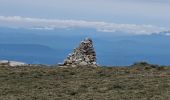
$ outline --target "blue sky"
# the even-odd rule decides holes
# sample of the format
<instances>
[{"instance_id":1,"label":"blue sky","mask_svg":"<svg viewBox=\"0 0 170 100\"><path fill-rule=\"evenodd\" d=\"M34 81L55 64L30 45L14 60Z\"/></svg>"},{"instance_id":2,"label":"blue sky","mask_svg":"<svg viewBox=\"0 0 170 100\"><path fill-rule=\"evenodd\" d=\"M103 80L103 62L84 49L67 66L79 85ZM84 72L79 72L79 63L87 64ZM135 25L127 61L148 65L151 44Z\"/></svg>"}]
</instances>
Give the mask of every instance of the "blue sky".
<instances>
[{"instance_id":1,"label":"blue sky","mask_svg":"<svg viewBox=\"0 0 170 100\"><path fill-rule=\"evenodd\" d=\"M24 18L40 19L51 20L49 21L58 20L63 20L61 21L69 20L74 21L74 25L72 26L78 26L77 23L81 21L87 21L89 26L89 22L100 22L97 25L102 23L103 22L107 23L107 29L108 27L108 23L110 24L111 23L120 26L124 25L130 27L127 25L134 26L138 26L134 29L138 28L139 29L143 28L142 25L148 26L146 25L150 25L149 27L155 27L151 29L153 30L158 27L158 31L160 31L165 30L165 31L170 29L170 0L0 0L0 16L3 17L0 19L1 25L8 22L9 23L4 25L11 27L11 24L18 26L23 26L17 24L21 22L12 21L8 19L10 17L15 19L16 20L15 16L21 17L21 20L24 21L26 20ZM49 25L44 27L48 30L49 26L55 26L52 24ZM2 20L9 20L6 22ZM23 24L27 24L26 22L23 22ZM36 26L37 29L37 25L33 25L31 26ZM64 24L68 24L70 22L68 22ZM129 31L130 29L134 30L131 28L127 30ZM148 30L149 29L145 29L144 31ZM110 26L113 28L113 25ZM5 17L7 17L7 19L4 18ZM67 26L65 27L69 27L71 26ZM126 28L128 27L124 27L122 28ZM86 25L84 26L87 26L87 22ZM24 26L27 27L29 26ZM97 30L96 26L95 27Z\"/></svg>"}]
</instances>

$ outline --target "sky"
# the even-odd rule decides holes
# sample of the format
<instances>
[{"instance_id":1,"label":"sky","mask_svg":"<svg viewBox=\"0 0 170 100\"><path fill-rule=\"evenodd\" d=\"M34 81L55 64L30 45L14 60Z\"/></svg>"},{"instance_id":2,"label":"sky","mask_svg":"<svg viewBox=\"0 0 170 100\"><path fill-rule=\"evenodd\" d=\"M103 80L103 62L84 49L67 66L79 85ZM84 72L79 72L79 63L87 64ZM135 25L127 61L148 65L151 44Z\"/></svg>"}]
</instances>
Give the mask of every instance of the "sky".
<instances>
[{"instance_id":1,"label":"sky","mask_svg":"<svg viewBox=\"0 0 170 100\"><path fill-rule=\"evenodd\" d=\"M149 33L165 31L170 30L170 0L0 0L0 26L11 27L17 27L17 28L21 27L35 29L47 29L60 28L77 27L94 28L99 31L113 32L116 31L123 31L136 34L149 34Z\"/></svg>"}]
</instances>

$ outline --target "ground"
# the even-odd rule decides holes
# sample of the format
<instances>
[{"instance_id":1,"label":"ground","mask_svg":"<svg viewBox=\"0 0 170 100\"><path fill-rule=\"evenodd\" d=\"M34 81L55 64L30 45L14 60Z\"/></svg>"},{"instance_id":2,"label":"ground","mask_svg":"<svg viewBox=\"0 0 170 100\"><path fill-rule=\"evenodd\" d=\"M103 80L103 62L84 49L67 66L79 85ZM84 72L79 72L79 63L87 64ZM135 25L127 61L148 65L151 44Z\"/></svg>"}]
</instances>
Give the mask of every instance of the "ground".
<instances>
[{"instance_id":1,"label":"ground","mask_svg":"<svg viewBox=\"0 0 170 100\"><path fill-rule=\"evenodd\" d=\"M126 67L96 67L98 68L84 66L71 68L62 68L55 66L51 67L39 66L24 66L12 67L4 65L0 65L0 100L170 100L170 67L153 65L150 65L146 63L137 63L132 66Z\"/></svg>"}]
</instances>

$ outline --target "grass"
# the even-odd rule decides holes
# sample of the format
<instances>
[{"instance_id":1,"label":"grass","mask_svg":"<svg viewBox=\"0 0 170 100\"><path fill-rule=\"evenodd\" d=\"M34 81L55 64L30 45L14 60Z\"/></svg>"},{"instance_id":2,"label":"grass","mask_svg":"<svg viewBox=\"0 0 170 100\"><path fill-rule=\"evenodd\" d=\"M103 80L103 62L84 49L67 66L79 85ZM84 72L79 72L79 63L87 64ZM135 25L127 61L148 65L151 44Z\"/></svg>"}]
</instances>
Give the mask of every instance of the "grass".
<instances>
[{"instance_id":1,"label":"grass","mask_svg":"<svg viewBox=\"0 0 170 100\"><path fill-rule=\"evenodd\" d=\"M170 100L170 67L154 65L143 63L136 63L130 67L101 67L95 68L91 67L87 67L63 68L57 67L50 68L39 66L23 66L13 67L2 65L0 67L0 100Z\"/></svg>"}]
</instances>

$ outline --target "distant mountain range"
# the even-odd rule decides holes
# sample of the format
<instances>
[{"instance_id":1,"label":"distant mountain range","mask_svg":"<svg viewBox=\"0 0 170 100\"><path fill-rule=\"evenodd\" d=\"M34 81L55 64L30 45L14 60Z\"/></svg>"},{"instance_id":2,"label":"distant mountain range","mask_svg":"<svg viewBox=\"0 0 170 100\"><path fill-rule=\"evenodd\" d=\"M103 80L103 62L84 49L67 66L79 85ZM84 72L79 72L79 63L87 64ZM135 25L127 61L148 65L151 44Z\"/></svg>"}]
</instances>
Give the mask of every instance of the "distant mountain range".
<instances>
[{"instance_id":1,"label":"distant mountain range","mask_svg":"<svg viewBox=\"0 0 170 100\"><path fill-rule=\"evenodd\" d=\"M34 64L46 64L55 63L62 55L59 55L62 53L58 51L47 46L34 44L0 44L0 59L20 61L29 63Z\"/></svg>"},{"instance_id":2,"label":"distant mountain range","mask_svg":"<svg viewBox=\"0 0 170 100\"><path fill-rule=\"evenodd\" d=\"M56 64L63 61L68 53L72 52L72 49L78 46L79 42L86 37L90 37L94 40L94 44L97 54L99 64L104 65L129 65L135 62L140 61L147 61L151 63L166 65L170 65L170 39L169 32L162 32L158 34L146 35L129 35L125 33L120 32L110 33L102 32L98 32L92 29L67 29L45 30L36 30L18 29L0 28L0 59L15 60L33 64L41 63L42 64Z\"/></svg>"}]
</instances>

